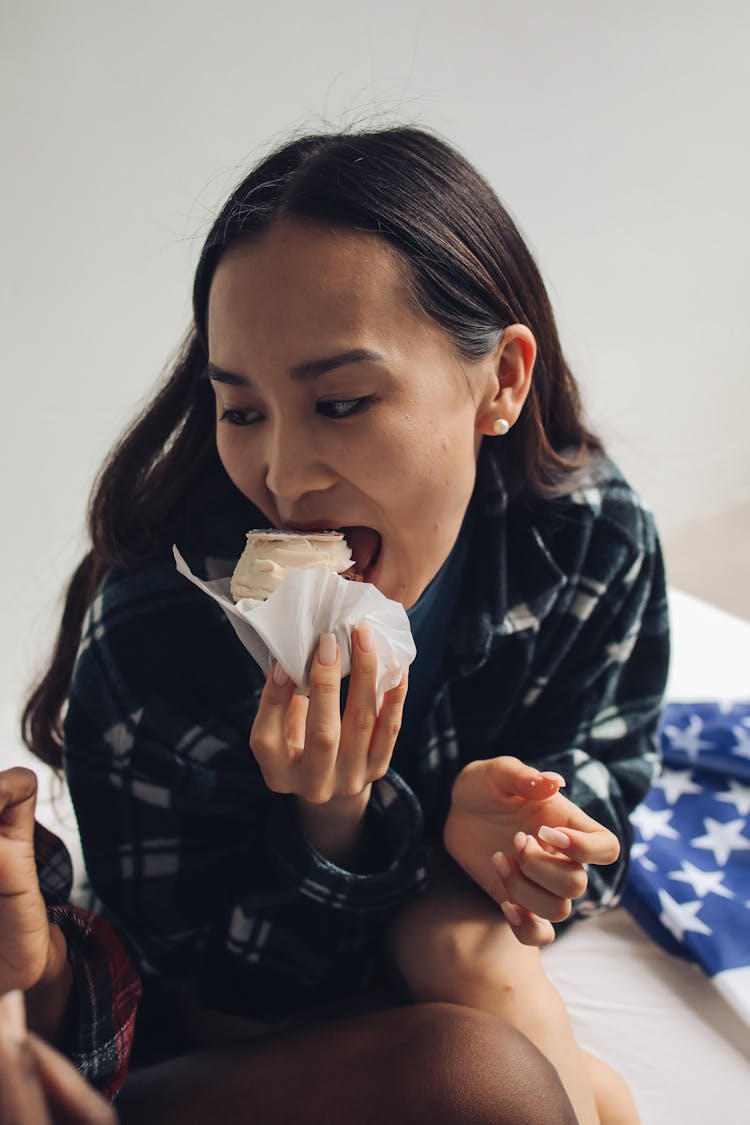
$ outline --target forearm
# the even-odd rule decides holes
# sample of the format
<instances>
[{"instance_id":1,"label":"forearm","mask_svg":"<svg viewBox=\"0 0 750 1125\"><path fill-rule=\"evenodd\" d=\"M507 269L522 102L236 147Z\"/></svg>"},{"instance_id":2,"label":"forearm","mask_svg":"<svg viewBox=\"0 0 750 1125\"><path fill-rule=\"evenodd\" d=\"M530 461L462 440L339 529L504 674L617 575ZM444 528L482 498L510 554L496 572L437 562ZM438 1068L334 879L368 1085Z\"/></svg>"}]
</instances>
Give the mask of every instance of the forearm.
<instances>
[{"instance_id":1,"label":"forearm","mask_svg":"<svg viewBox=\"0 0 750 1125\"><path fill-rule=\"evenodd\" d=\"M68 960L66 939L60 928L51 922L49 949L46 967L40 981L26 993L26 1004L27 1020L29 1028L50 1042L56 1043L60 1036L72 990L72 970Z\"/></svg>"}]
</instances>

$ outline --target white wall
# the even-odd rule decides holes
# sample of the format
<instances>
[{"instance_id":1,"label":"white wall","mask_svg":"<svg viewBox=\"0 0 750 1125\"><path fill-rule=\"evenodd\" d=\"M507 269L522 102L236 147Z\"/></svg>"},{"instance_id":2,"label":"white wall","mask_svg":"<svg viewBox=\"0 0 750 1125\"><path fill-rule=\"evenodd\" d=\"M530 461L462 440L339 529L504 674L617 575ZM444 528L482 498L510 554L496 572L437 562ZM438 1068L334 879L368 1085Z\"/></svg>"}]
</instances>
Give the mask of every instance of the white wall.
<instances>
[{"instance_id":1,"label":"white wall","mask_svg":"<svg viewBox=\"0 0 750 1125\"><path fill-rule=\"evenodd\" d=\"M547 278L568 353L580 377L594 422L668 530L750 494L748 343L750 233L746 212L750 189L748 49L750 10L745 2L554 0L539 2L419 0L261 4L243 0L128 2L28 0L0 8L2 116L2 440L4 563L0 611L0 696L12 704L42 653L59 588L80 551L84 502L100 459L171 353L188 320L191 272L214 208L257 153L292 128L405 120L431 125L455 142L484 172L521 223Z\"/></svg>"}]
</instances>

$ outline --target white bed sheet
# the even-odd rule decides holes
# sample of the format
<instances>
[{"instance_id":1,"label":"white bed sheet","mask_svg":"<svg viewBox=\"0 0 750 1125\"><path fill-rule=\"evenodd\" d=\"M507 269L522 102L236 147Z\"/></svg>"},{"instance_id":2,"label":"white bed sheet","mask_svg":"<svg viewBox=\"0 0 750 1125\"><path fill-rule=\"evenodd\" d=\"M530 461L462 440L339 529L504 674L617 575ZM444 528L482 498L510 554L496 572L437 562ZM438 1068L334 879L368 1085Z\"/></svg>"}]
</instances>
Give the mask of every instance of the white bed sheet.
<instances>
[{"instance_id":1,"label":"white bed sheet","mask_svg":"<svg viewBox=\"0 0 750 1125\"><path fill-rule=\"evenodd\" d=\"M581 922L543 953L546 970L567 1005L579 1045L616 1068L628 1081L645 1125L746 1125L750 1120L750 1048L748 1029L698 966L673 957L658 946L624 909L617 909L604 916Z\"/></svg>"},{"instance_id":2,"label":"white bed sheet","mask_svg":"<svg viewBox=\"0 0 750 1125\"><path fill-rule=\"evenodd\" d=\"M622 908L578 924L543 953L547 973L566 1001L579 1044L618 1069L629 1082L645 1125L747 1125L750 1121L750 1031L699 968L663 951ZM750 699L750 624L681 592L670 589L672 625L672 658L666 698L674 702Z\"/></svg>"},{"instance_id":3,"label":"white bed sheet","mask_svg":"<svg viewBox=\"0 0 750 1125\"><path fill-rule=\"evenodd\" d=\"M699 968L669 955L654 943L625 911L619 908L602 917L580 922L543 953L547 972L565 1000L580 1045L620 1070L630 1084L645 1125L746 1125L750 1120L750 1032ZM670 593L672 620L673 654L667 695L670 701L750 700L750 624L674 589ZM66 840L79 878L83 871L75 820L68 796L49 770L21 749L14 706L0 707L0 768L19 763L35 769L40 779L39 819Z\"/></svg>"}]
</instances>

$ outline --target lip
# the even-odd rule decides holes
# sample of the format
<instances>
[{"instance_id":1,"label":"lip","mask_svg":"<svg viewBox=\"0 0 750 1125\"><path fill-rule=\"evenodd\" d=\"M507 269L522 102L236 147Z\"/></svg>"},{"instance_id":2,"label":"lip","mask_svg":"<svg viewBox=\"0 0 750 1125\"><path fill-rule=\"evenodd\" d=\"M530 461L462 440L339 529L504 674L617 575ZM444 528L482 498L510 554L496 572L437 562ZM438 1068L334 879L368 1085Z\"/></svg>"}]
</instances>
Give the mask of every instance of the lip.
<instances>
[{"instance_id":1,"label":"lip","mask_svg":"<svg viewBox=\"0 0 750 1125\"><path fill-rule=\"evenodd\" d=\"M311 532L336 531L341 525L337 525L335 521L329 520L314 520L310 521L282 521L279 529L287 531Z\"/></svg>"}]
</instances>

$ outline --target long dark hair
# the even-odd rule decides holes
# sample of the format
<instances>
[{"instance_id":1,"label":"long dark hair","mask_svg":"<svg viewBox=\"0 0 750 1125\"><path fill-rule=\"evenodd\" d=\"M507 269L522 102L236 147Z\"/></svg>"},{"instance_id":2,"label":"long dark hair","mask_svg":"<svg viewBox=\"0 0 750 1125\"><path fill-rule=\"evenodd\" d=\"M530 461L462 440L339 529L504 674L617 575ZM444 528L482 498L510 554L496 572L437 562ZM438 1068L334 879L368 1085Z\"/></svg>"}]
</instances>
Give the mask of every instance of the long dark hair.
<instances>
[{"instance_id":1,"label":"long dark hair","mask_svg":"<svg viewBox=\"0 0 750 1125\"><path fill-rule=\"evenodd\" d=\"M87 516L92 547L73 574L49 667L29 697L23 715L23 738L34 754L55 767L61 763L62 719L85 612L106 573L168 557L171 544L207 481L223 479L215 448L213 394L202 375L208 360L206 322L209 287L219 257L233 243L254 238L284 215L375 233L398 250L407 266L412 292L421 309L447 332L460 356L473 361L491 352L507 324L522 323L532 330L539 347L531 389L520 418L507 437L492 442L490 454L497 459L510 499L531 504L567 491L574 472L601 443L584 427L577 385L563 357L552 310L537 267L516 226L486 181L453 147L420 128L402 127L375 131L307 136L292 140L263 160L234 190L208 234L196 272L193 297L194 321L161 388L115 447L96 481Z\"/></svg>"}]
</instances>

